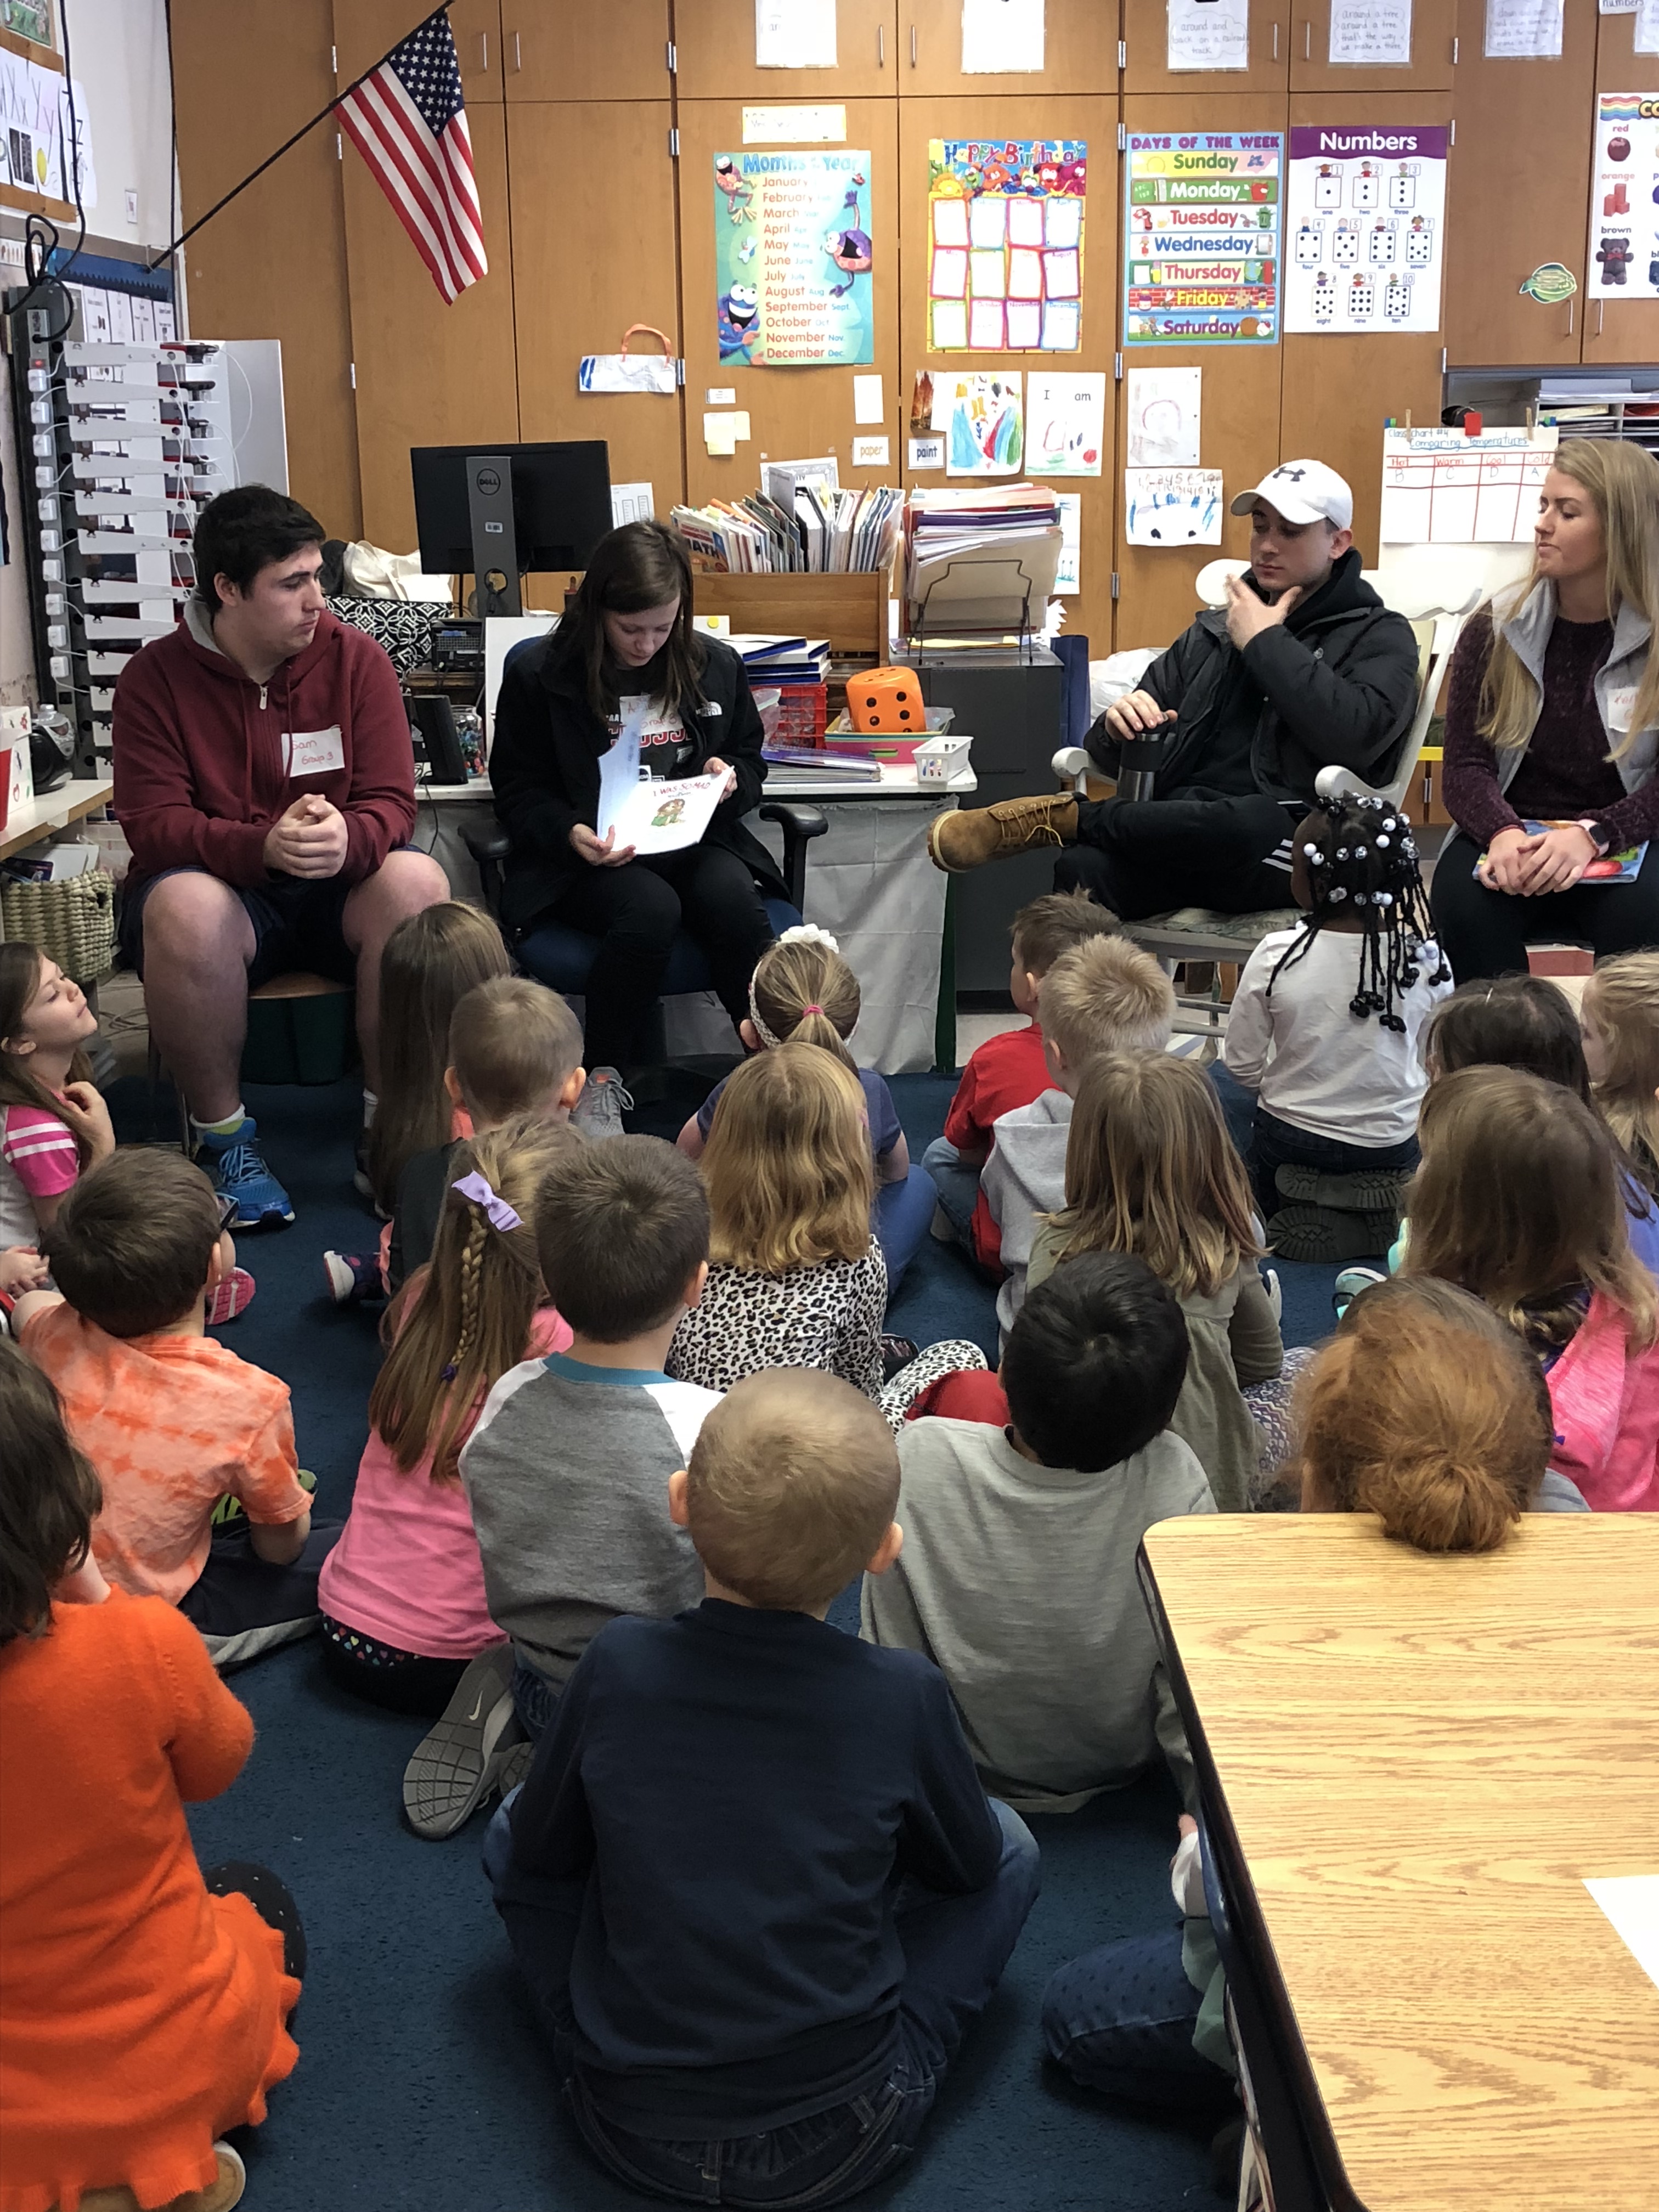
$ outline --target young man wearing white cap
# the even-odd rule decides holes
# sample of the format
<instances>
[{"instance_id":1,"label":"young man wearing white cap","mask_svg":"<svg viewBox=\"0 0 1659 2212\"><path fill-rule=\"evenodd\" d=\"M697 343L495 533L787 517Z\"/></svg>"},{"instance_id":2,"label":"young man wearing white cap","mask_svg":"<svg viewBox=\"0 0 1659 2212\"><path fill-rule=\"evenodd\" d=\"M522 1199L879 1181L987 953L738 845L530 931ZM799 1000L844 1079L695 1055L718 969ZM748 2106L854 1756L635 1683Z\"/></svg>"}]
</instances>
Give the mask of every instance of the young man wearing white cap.
<instances>
[{"instance_id":1,"label":"young man wearing white cap","mask_svg":"<svg viewBox=\"0 0 1659 2212\"><path fill-rule=\"evenodd\" d=\"M1045 844L1057 845L1056 888L1087 890L1111 910L1130 920L1194 903L1234 913L1289 905L1290 833L1312 801L1320 769L1340 764L1370 782L1387 780L1411 720L1417 696L1418 651L1412 629L1361 580L1348 483L1322 462L1287 461L1232 501L1232 513L1252 515L1252 567L1229 584L1226 607L1205 611L1088 732L1087 751L1103 774L1115 776L1125 741L1162 737L1152 800L1028 797L939 817L929 840L935 865L953 872Z\"/></svg>"}]
</instances>

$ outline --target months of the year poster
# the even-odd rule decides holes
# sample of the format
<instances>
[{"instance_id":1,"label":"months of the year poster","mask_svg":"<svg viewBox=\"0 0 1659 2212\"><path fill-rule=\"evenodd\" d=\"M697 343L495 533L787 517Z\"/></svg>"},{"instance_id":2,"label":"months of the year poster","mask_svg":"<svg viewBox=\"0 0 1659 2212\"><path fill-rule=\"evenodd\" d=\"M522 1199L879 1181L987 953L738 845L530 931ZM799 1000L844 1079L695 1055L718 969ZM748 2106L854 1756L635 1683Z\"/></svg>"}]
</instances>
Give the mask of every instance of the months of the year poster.
<instances>
[{"instance_id":1,"label":"months of the year poster","mask_svg":"<svg viewBox=\"0 0 1659 2212\"><path fill-rule=\"evenodd\" d=\"M1284 247L1285 331L1319 333L1435 331L1440 327L1448 135L1446 126L1293 126L1290 133Z\"/></svg>"}]
</instances>

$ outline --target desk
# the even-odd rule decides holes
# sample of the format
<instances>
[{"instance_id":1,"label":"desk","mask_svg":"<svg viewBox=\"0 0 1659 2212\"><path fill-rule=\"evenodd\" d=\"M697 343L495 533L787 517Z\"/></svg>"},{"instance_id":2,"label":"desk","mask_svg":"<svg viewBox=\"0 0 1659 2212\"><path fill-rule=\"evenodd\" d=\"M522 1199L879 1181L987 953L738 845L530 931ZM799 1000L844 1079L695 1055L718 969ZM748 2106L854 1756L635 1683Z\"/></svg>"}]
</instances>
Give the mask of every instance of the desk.
<instances>
[{"instance_id":1,"label":"desk","mask_svg":"<svg viewBox=\"0 0 1659 2212\"><path fill-rule=\"evenodd\" d=\"M1333 2205L1383 2212L1647 2212L1659 2202L1659 1995L1583 1887L1583 1877L1659 1872L1659 1516L1528 1516L1499 1553L1436 1559L1383 1539L1370 1516L1200 1519L1162 1522L1144 1538L1141 1577L1197 1762L1207 1820L1248 1871L1230 1907L1237 1934L1265 1929L1264 1993L1290 2014L1311 2072L1303 2112Z\"/></svg>"},{"instance_id":2,"label":"desk","mask_svg":"<svg viewBox=\"0 0 1659 2212\"><path fill-rule=\"evenodd\" d=\"M0 834L0 860L82 819L111 801L113 786L111 777L72 780L9 814L3 832Z\"/></svg>"},{"instance_id":3,"label":"desk","mask_svg":"<svg viewBox=\"0 0 1659 2212\"><path fill-rule=\"evenodd\" d=\"M859 1063L892 1074L933 1067L947 880L927 859L927 837L932 821L977 787L971 769L947 787L919 784L914 767L883 767L879 784L826 775L768 784L767 797L803 799L823 809L829 832L809 847L805 918L834 933L862 985L863 1010L852 1047ZM460 896L477 898L477 873L459 832L463 818L493 819L489 781L481 779L466 786L422 786L416 842L434 852ZM676 1056L732 1050L732 1029L713 994L665 1001L667 1048ZM776 856L781 853L781 832L752 817L747 824Z\"/></svg>"}]
</instances>

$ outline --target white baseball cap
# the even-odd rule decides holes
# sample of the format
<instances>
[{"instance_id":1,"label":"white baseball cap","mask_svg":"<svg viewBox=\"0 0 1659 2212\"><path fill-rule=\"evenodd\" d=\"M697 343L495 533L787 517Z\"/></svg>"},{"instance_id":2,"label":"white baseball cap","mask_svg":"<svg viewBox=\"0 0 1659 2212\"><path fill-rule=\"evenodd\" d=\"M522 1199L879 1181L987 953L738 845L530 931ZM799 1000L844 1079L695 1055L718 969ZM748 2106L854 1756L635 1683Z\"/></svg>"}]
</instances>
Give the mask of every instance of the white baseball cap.
<instances>
[{"instance_id":1,"label":"white baseball cap","mask_svg":"<svg viewBox=\"0 0 1659 2212\"><path fill-rule=\"evenodd\" d=\"M1322 519L1339 530L1352 527L1353 499L1349 484L1333 469L1316 460L1306 459L1283 462L1251 489L1237 494L1231 503L1231 512L1237 516L1251 512L1258 498L1267 501L1289 523L1304 526Z\"/></svg>"}]
</instances>

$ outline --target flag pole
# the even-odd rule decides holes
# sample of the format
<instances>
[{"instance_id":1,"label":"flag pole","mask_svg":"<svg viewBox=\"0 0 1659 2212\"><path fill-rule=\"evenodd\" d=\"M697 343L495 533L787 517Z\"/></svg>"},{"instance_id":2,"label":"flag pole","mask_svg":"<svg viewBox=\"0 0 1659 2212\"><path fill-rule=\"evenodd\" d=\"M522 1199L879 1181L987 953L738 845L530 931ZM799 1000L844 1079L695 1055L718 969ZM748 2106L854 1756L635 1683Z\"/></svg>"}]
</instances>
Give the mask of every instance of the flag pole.
<instances>
[{"instance_id":1,"label":"flag pole","mask_svg":"<svg viewBox=\"0 0 1659 2212\"><path fill-rule=\"evenodd\" d=\"M447 15L453 0L441 0L441 4L432 9L359 77L337 93L325 107L307 122L145 265L147 271L153 271L171 259L182 246L314 128L333 113L342 101L377 71L404 41L435 18Z\"/></svg>"}]
</instances>

